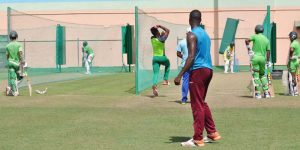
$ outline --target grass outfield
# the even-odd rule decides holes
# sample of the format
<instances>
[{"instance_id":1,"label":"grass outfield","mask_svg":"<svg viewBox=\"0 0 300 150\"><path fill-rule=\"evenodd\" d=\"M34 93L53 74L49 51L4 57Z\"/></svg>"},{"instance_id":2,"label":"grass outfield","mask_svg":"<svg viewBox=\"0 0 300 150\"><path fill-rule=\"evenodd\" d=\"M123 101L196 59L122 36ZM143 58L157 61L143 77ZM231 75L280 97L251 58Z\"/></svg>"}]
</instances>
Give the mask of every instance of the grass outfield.
<instances>
[{"instance_id":1,"label":"grass outfield","mask_svg":"<svg viewBox=\"0 0 300 150\"><path fill-rule=\"evenodd\" d=\"M97 76L78 80L34 86L33 89L42 89L48 86L48 93L44 95L34 95L30 98L26 89L21 90L22 96L16 98L0 96L0 150L7 150L111 150L176 150L187 149L180 146L180 142L187 140L192 136L192 118L190 104L184 105L179 104L180 94L180 87L172 85L168 87L159 86L160 96L155 98L151 97L151 91L147 90L139 96L134 96L134 74L120 74ZM225 150L251 150L281 149L293 150L300 149L299 137L300 133L300 98L283 96L280 81L274 81L277 96L271 100L259 101L249 98L246 87L249 82L249 73L227 74L216 73L209 89L207 100L212 109L216 125L223 138L220 142L208 144L202 149Z\"/></svg>"}]
</instances>

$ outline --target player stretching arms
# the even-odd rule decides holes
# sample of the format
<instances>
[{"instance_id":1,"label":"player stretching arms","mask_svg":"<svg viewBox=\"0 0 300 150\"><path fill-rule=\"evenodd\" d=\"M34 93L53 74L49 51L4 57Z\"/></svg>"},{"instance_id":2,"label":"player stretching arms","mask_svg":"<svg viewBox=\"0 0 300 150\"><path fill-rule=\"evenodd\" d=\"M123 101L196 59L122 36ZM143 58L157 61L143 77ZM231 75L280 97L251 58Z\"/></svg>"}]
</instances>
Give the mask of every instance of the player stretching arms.
<instances>
[{"instance_id":1,"label":"player stretching arms","mask_svg":"<svg viewBox=\"0 0 300 150\"><path fill-rule=\"evenodd\" d=\"M163 85L169 85L168 78L169 78L170 66L170 62L168 58L166 57L165 52L165 42L168 37L170 31L166 27L159 25L153 26L150 30L152 34L151 41L153 49L153 61L152 59L153 71L154 75L153 76L153 84L152 88L154 96L158 96L158 92L157 88L159 71L160 69L160 65L164 65L165 67L164 78ZM161 34L158 29L160 28L162 29L164 33L162 34Z\"/></svg>"}]
</instances>

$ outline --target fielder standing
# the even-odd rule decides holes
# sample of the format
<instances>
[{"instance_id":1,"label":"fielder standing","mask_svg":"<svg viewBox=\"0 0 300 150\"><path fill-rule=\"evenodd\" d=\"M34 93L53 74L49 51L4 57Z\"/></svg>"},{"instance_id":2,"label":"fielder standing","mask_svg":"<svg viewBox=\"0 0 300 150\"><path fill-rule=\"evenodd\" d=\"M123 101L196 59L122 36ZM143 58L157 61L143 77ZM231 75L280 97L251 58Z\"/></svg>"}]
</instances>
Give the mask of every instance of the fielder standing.
<instances>
[{"instance_id":1,"label":"fielder standing","mask_svg":"<svg viewBox=\"0 0 300 150\"><path fill-rule=\"evenodd\" d=\"M177 85L180 85L180 81L184 73L191 69L190 75L189 86L190 93L191 105L194 121L193 125L194 127L194 134L193 138L185 142L182 142L181 145L185 147L204 146L203 132L205 127L207 133L207 137L213 140L220 140L221 138L215 127L215 124L209 107L205 100L206 95L208 90L208 87L213 75L212 64L210 50L211 42L210 38L204 29L201 28L201 12L198 10L194 10L190 12L189 19L189 23L193 31L187 34L188 56L185 64L183 68L173 82Z\"/></svg>"}]
</instances>

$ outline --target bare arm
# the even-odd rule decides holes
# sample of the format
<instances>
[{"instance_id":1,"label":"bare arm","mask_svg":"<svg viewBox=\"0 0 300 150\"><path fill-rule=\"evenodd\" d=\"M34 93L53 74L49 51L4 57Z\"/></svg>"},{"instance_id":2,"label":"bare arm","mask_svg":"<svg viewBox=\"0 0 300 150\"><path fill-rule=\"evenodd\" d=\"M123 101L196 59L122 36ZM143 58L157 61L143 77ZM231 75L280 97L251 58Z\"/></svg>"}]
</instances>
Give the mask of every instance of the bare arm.
<instances>
[{"instance_id":1,"label":"bare arm","mask_svg":"<svg viewBox=\"0 0 300 150\"><path fill-rule=\"evenodd\" d=\"M251 50L249 45L251 41L249 40L251 39L247 39L246 38L245 43L249 52Z\"/></svg>"},{"instance_id":2,"label":"bare arm","mask_svg":"<svg viewBox=\"0 0 300 150\"><path fill-rule=\"evenodd\" d=\"M267 53L267 62L270 62L270 50L268 50Z\"/></svg>"},{"instance_id":3,"label":"bare arm","mask_svg":"<svg viewBox=\"0 0 300 150\"><path fill-rule=\"evenodd\" d=\"M168 37L168 36L170 32L171 31L167 28L161 25L157 25L157 28L160 28L165 31L165 36Z\"/></svg>"},{"instance_id":4,"label":"bare arm","mask_svg":"<svg viewBox=\"0 0 300 150\"><path fill-rule=\"evenodd\" d=\"M196 49L196 45L197 39L195 35L191 32L187 33L187 39L188 53L188 57L184 66L178 75L175 79L174 82L176 85L180 85L180 82L181 78L185 72L187 72L190 68L194 62Z\"/></svg>"},{"instance_id":5,"label":"bare arm","mask_svg":"<svg viewBox=\"0 0 300 150\"><path fill-rule=\"evenodd\" d=\"M290 47L289 55L289 59L292 59L294 51L294 48L292 47Z\"/></svg>"}]
</instances>

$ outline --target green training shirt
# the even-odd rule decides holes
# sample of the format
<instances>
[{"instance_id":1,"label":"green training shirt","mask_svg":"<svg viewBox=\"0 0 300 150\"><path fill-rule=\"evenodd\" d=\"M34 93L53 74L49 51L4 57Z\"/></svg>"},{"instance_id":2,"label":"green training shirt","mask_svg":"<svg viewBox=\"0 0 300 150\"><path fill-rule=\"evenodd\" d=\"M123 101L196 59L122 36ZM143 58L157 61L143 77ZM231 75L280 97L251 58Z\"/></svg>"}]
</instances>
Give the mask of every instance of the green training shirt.
<instances>
[{"instance_id":1,"label":"green training shirt","mask_svg":"<svg viewBox=\"0 0 300 150\"><path fill-rule=\"evenodd\" d=\"M158 40L160 39L157 38L151 38L151 41L153 49L153 56L164 56L165 44L166 43L164 43Z\"/></svg>"},{"instance_id":2,"label":"green training shirt","mask_svg":"<svg viewBox=\"0 0 300 150\"><path fill-rule=\"evenodd\" d=\"M21 44L20 43L16 41L13 41L9 43L6 47L6 54L9 55L8 61L13 61L19 63L20 59L19 61L19 52L22 51L21 46Z\"/></svg>"},{"instance_id":3,"label":"green training shirt","mask_svg":"<svg viewBox=\"0 0 300 150\"><path fill-rule=\"evenodd\" d=\"M251 39L249 40L253 42L253 46L252 49L255 55L260 55L266 57L266 51L270 50L270 43L266 36L265 36L261 33L253 35L249 38Z\"/></svg>"},{"instance_id":4,"label":"green training shirt","mask_svg":"<svg viewBox=\"0 0 300 150\"><path fill-rule=\"evenodd\" d=\"M88 54L89 55L93 53L94 53L94 52L91 47L87 46L84 47L84 52Z\"/></svg>"},{"instance_id":5,"label":"green training shirt","mask_svg":"<svg viewBox=\"0 0 300 150\"><path fill-rule=\"evenodd\" d=\"M300 43L296 40L295 40L291 43L291 47L294 49L293 56L297 56L300 57Z\"/></svg>"}]
</instances>

